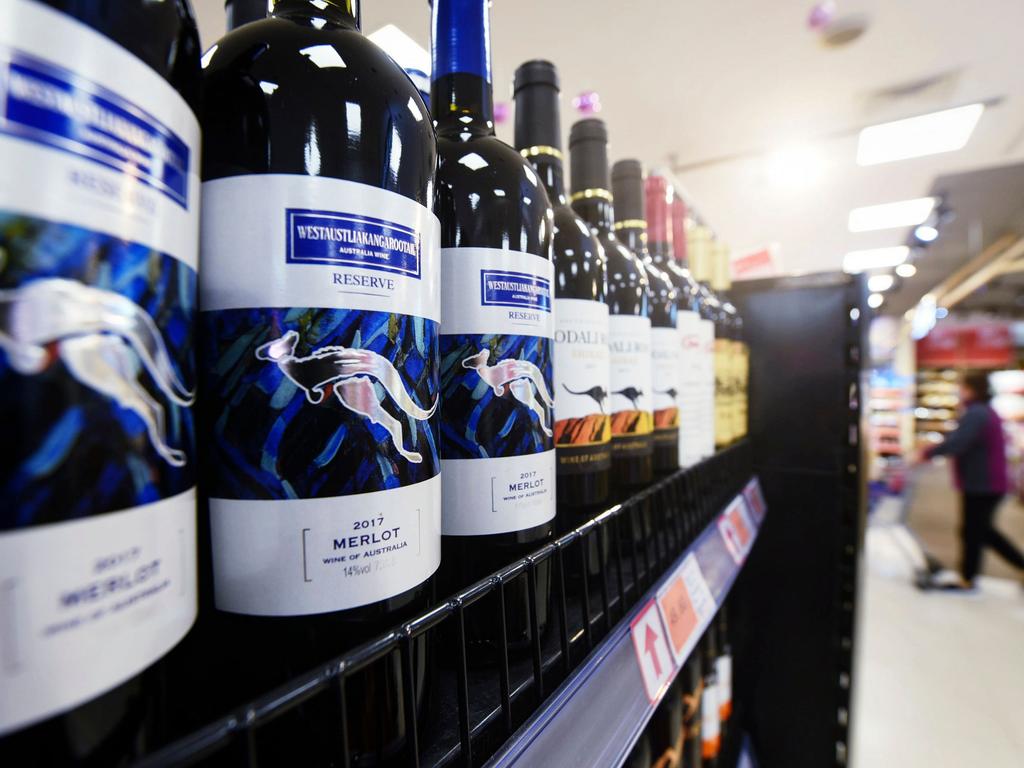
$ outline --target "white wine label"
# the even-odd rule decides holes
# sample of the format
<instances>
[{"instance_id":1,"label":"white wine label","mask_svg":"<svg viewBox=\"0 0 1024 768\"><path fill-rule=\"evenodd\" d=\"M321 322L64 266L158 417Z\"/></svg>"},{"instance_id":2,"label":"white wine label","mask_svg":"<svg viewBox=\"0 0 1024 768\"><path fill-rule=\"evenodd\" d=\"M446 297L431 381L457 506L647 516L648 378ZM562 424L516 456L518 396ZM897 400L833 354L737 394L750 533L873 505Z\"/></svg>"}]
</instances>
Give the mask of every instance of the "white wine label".
<instances>
[{"instance_id":1,"label":"white wine label","mask_svg":"<svg viewBox=\"0 0 1024 768\"><path fill-rule=\"evenodd\" d=\"M354 608L399 594L426 580L440 560L440 497L438 341L439 299L439 224L427 208L394 193L338 179L266 174L220 179L204 183L202 326L205 333L201 363L209 375L208 401L212 422L210 509L216 606L224 610L253 615L302 615Z\"/></svg>"},{"instance_id":2,"label":"white wine label","mask_svg":"<svg viewBox=\"0 0 1024 768\"><path fill-rule=\"evenodd\" d=\"M555 381L555 442L558 453L558 472L569 474L596 471L610 466L611 431L609 409L610 384L609 363L609 309L603 302L574 299L557 299L555 303L556 317L554 371Z\"/></svg>"},{"instance_id":3,"label":"white wine label","mask_svg":"<svg viewBox=\"0 0 1024 768\"><path fill-rule=\"evenodd\" d=\"M552 368L554 327L553 306L554 267L550 261L531 254L487 248L450 248L440 251L444 286L441 342L442 450L445 478L443 494L443 534L448 535L481 535L525 530L553 519L555 468L553 416L554 405Z\"/></svg>"},{"instance_id":4,"label":"white wine label","mask_svg":"<svg viewBox=\"0 0 1024 768\"><path fill-rule=\"evenodd\" d=\"M649 318L630 315L611 315L609 340L610 352L610 374L613 450L618 455L643 455L652 453L653 445L651 436L653 428L651 360L651 323Z\"/></svg>"},{"instance_id":5,"label":"white wine label","mask_svg":"<svg viewBox=\"0 0 1024 768\"><path fill-rule=\"evenodd\" d=\"M700 431L701 458L707 458L715 453L715 330L713 321L705 319L699 319L699 337L701 357L701 384L700 411L699 420L701 425Z\"/></svg>"},{"instance_id":6,"label":"white wine label","mask_svg":"<svg viewBox=\"0 0 1024 768\"><path fill-rule=\"evenodd\" d=\"M656 443L674 445L678 439L679 423L679 405L681 382L681 352L680 335L677 328L656 327L652 329L652 344L651 348L652 368L653 417Z\"/></svg>"},{"instance_id":7,"label":"white wine label","mask_svg":"<svg viewBox=\"0 0 1024 768\"><path fill-rule=\"evenodd\" d=\"M698 313L686 309L678 312L677 326L680 338L681 355L680 360L680 417L679 458L681 466L688 467L699 462L703 454L702 419L703 385L703 364L700 319Z\"/></svg>"},{"instance_id":8,"label":"white wine label","mask_svg":"<svg viewBox=\"0 0 1024 768\"><path fill-rule=\"evenodd\" d=\"M418 484L362 494L341 505L336 497L263 501L217 499L217 515L211 515L211 539L216 558L215 598L218 608L242 614L283 616L322 613L383 600L413 588L427 579L440 564L440 475Z\"/></svg>"},{"instance_id":9,"label":"white wine label","mask_svg":"<svg viewBox=\"0 0 1024 768\"><path fill-rule=\"evenodd\" d=\"M129 510L4 533L0 543L0 735L89 700L149 666L178 643L190 628L196 616L196 570L195 491Z\"/></svg>"},{"instance_id":10,"label":"white wine label","mask_svg":"<svg viewBox=\"0 0 1024 768\"><path fill-rule=\"evenodd\" d=\"M5 455L0 467L0 735L69 709L118 685L154 663L182 638L195 619L195 451L193 409L196 381L193 358L199 201L199 126L189 106L159 74L106 37L41 3L9 0L0 25L0 325L0 420L5 430Z\"/></svg>"}]
</instances>

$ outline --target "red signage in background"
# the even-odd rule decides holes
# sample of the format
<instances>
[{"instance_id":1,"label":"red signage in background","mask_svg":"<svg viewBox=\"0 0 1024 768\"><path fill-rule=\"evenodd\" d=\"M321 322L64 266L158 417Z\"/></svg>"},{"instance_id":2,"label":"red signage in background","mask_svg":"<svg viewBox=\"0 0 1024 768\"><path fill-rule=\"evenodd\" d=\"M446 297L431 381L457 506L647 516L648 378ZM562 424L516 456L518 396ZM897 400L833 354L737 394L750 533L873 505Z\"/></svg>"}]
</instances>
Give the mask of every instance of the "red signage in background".
<instances>
[{"instance_id":1,"label":"red signage in background","mask_svg":"<svg viewBox=\"0 0 1024 768\"><path fill-rule=\"evenodd\" d=\"M730 261L730 268L732 279L736 281L750 279L774 277L780 273L779 261L779 248L776 243L754 252L732 257Z\"/></svg>"},{"instance_id":2,"label":"red signage in background","mask_svg":"<svg viewBox=\"0 0 1024 768\"><path fill-rule=\"evenodd\" d=\"M1012 333L1009 323L989 321L965 323L939 322L929 334L917 342L917 363L919 367L969 368L1001 368L1013 365L1015 358Z\"/></svg>"}]
</instances>

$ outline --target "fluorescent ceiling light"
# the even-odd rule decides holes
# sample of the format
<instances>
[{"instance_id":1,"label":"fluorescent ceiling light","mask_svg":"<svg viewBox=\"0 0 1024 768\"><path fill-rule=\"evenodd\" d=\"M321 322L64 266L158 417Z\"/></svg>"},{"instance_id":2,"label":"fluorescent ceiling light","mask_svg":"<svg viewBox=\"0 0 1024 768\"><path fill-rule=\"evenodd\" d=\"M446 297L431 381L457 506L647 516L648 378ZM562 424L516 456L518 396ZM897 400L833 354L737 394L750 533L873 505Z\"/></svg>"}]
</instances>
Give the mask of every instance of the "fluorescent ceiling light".
<instances>
[{"instance_id":1,"label":"fluorescent ceiling light","mask_svg":"<svg viewBox=\"0 0 1024 768\"><path fill-rule=\"evenodd\" d=\"M868 290L874 293L880 293L891 289L894 283L894 277L890 274L879 274L868 277Z\"/></svg>"},{"instance_id":2,"label":"fluorescent ceiling light","mask_svg":"<svg viewBox=\"0 0 1024 768\"><path fill-rule=\"evenodd\" d=\"M864 166L959 150L967 143L984 109L984 103L974 103L969 105L887 123L867 127L860 132L858 144L857 163Z\"/></svg>"},{"instance_id":3,"label":"fluorescent ceiling light","mask_svg":"<svg viewBox=\"0 0 1024 768\"><path fill-rule=\"evenodd\" d=\"M891 268L903 263L909 255L909 246L895 246L890 247L853 251L846 254L843 261L843 270L848 273L857 273L874 269Z\"/></svg>"},{"instance_id":4,"label":"fluorescent ceiling light","mask_svg":"<svg viewBox=\"0 0 1024 768\"><path fill-rule=\"evenodd\" d=\"M871 293L868 297L867 303L872 309L876 309L880 307L884 302L884 298L882 294L878 293Z\"/></svg>"},{"instance_id":5,"label":"fluorescent ceiling light","mask_svg":"<svg viewBox=\"0 0 1024 768\"><path fill-rule=\"evenodd\" d=\"M862 232L918 225L924 222L932 212L938 200L932 196L895 202L856 208L849 213L848 225L850 232Z\"/></svg>"},{"instance_id":6,"label":"fluorescent ceiling light","mask_svg":"<svg viewBox=\"0 0 1024 768\"><path fill-rule=\"evenodd\" d=\"M918 270L912 263L904 263L897 266L895 270L897 275L903 278L909 278L914 276Z\"/></svg>"}]
</instances>

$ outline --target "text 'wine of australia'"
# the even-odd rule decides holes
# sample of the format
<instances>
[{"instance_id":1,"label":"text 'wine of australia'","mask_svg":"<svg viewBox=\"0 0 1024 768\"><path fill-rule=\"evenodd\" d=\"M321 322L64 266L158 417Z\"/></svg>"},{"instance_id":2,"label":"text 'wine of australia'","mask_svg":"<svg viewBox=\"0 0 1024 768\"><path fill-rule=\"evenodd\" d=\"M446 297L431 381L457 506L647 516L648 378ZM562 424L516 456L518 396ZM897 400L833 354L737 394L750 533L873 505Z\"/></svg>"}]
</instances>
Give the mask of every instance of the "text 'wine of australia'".
<instances>
[{"instance_id":1,"label":"text 'wine of australia'","mask_svg":"<svg viewBox=\"0 0 1024 768\"><path fill-rule=\"evenodd\" d=\"M605 251L608 280L610 379L609 409L612 423L612 471L615 497L621 500L632 491L649 483L653 476L653 430L650 353L651 345L651 323L649 315L649 284L643 263L617 237L614 230L615 215L609 181L607 152L608 136L605 124L595 117L575 122L570 131L571 195L572 207L591 228Z\"/></svg>"},{"instance_id":2,"label":"text 'wine of australia'","mask_svg":"<svg viewBox=\"0 0 1024 768\"><path fill-rule=\"evenodd\" d=\"M531 552L552 535L555 510L555 469L552 360L554 351L552 235L553 214L539 173L516 151L494 135L488 0L434 0L432 8L432 112L438 136L439 168L435 208L441 224L443 326L441 339L442 443L444 481L442 574L447 591L458 589ZM530 637L526 577L513 581L506 593L508 635L512 646L525 646ZM470 631L471 645L485 658L495 650L497 620L477 612L481 620ZM551 573L546 566L537 573L538 632L545 626Z\"/></svg>"},{"instance_id":3,"label":"text 'wine of australia'","mask_svg":"<svg viewBox=\"0 0 1024 768\"><path fill-rule=\"evenodd\" d=\"M240 26L217 43L205 57L200 115L204 131L202 260L205 272L201 295L204 447L208 452L206 484L215 611L210 611L208 640L233 697L253 695L371 637L430 604L430 578L440 563L439 342L439 224L432 211L437 149L428 113L416 89L392 59L360 33L358 3L353 0L276 0L269 18ZM408 725L397 702L403 673L395 656L349 680L348 732L358 761L388 759L404 746ZM341 723L295 717L290 738L276 740L292 759L319 760L338 746ZM422 639L413 651L414 686L423 700L426 642Z\"/></svg>"},{"instance_id":4,"label":"text 'wine of australia'","mask_svg":"<svg viewBox=\"0 0 1024 768\"><path fill-rule=\"evenodd\" d=\"M0 362L0 656L0 765L124 765L155 744L165 656L186 635L196 616L195 442L193 408L197 386L194 357L199 211L199 124L193 112L199 84L199 42L186 0L157 3L132 0L116 3L6 1L0 8Z\"/></svg>"},{"instance_id":5,"label":"text 'wine of australia'","mask_svg":"<svg viewBox=\"0 0 1024 768\"><path fill-rule=\"evenodd\" d=\"M564 531L581 523L607 502L611 459L611 427L608 413L609 375L607 284L604 250L586 223L569 207L564 185L558 98L559 88L557 71L551 62L536 60L525 63L516 70L514 89L516 103L515 138L517 149L532 163L543 183L554 209L553 256L555 269L554 436L557 459L557 503L560 526Z\"/></svg>"}]
</instances>

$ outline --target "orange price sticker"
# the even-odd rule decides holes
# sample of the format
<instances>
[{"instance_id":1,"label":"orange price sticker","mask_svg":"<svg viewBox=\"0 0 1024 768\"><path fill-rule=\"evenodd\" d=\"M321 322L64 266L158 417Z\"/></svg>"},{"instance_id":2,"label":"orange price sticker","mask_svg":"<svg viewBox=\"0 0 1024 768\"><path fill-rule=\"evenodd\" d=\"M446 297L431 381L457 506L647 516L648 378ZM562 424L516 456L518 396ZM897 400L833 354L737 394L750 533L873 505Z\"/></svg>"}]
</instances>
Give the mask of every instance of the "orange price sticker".
<instances>
[{"instance_id":1,"label":"orange price sticker","mask_svg":"<svg viewBox=\"0 0 1024 768\"><path fill-rule=\"evenodd\" d=\"M738 504L733 507L731 514L731 519L741 547L745 550L750 542L751 535L739 505Z\"/></svg>"},{"instance_id":2,"label":"orange price sticker","mask_svg":"<svg viewBox=\"0 0 1024 768\"><path fill-rule=\"evenodd\" d=\"M687 643L698 624L699 619L693 605L689 592L681 575L677 575L658 596L659 607L667 628L674 655L679 659L684 653Z\"/></svg>"}]
</instances>

